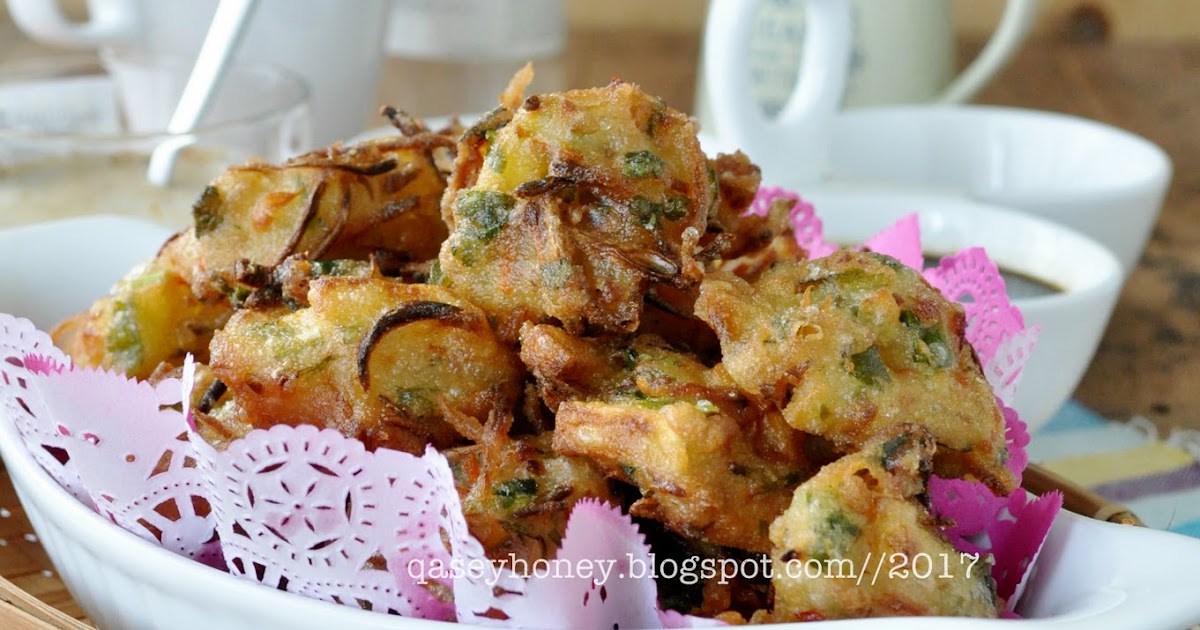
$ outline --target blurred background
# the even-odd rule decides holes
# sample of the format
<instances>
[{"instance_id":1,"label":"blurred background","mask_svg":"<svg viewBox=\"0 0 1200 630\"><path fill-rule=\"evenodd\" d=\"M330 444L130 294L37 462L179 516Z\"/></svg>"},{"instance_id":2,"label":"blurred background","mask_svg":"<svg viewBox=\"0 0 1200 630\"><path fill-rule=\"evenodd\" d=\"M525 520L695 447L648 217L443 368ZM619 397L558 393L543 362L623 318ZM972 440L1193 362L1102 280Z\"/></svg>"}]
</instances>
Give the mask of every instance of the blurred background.
<instances>
[{"instance_id":1,"label":"blurred background","mask_svg":"<svg viewBox=\"0 0 1200 630\"><path fill-rule=\"evenodd\" d=\"M692 103L707 0L604 0L563 0L562 8L566 26L566 45L560 57L538 60L547 65L562 63L563 78L572 87L600 84L615 76L641 84L646 89L662 95L671 105L688 110ZM1192 0L1050 0L1042 2L1029 39L1036 45L1003 76L991 96L1002 95L1004 80L1028 70L1028 64L1042 60L1044 49L1052 58L1055 47L1118 45L1123 54L1146 57L1147 51L1166 46L1180 46L1175 63L1195 62L1196 51L1187 52L1188 44L1200 46L1200 4ZM954 28L961 42L961 59L969 60L995 28L1004 7L1004 0L952 0ZM0 2L0 61L45 52L47 47L30 42L13 24L5 4ZM385 81L380 101L396 104L411 87ZM60 0L70 17L81 19L87 17L86 0ZM1133 69L1146 62L1133 60ZM392 72L401 61L393 58Z\"/></svg>"},{"instance_id":2,"label":"blurred background","mask_svg":"<svg viewBox=\"0 0 1200 630\"><path fill-rule=\"evenodd\" d=\"M1061 112L1096 120L1139 134L1163 147L1175 163L1175 174L1165 206L1141 264L1130 276L1094 363L1076 394L1079 400L1099 414L1116 420L1142 416L1165 432L1178 428L1200 428L1200 399L1193 392L1200 378L1200 241L1200 126L1195 122L1200 93L1200 2L1189 0L1045 0L1027 41L974 102ZM678 109L693 111L706 4L703 0L567 0L547 2L561 12L560 45L532 52L539 77L534 89L555 89L601 85L616 77L637 83ZM479 109L449 105L465 98L454 90L472 84L490 98L520 62L507 59L488 69L487 81L477 80L461 63L420 61L397 55L393 36L383 68L377 101L427 116ZM952 15L961 66L976 55L999 20L1004 3L1000 0L952 0ZM4 4L0 2L0 62L55 52L50 46L29 41L13 23ZM85 0L64 0L63 6L81 20L87 13ZM383 119L372 116L361 122L363 130L381 125Z\"/></svg>"}]
</instances>

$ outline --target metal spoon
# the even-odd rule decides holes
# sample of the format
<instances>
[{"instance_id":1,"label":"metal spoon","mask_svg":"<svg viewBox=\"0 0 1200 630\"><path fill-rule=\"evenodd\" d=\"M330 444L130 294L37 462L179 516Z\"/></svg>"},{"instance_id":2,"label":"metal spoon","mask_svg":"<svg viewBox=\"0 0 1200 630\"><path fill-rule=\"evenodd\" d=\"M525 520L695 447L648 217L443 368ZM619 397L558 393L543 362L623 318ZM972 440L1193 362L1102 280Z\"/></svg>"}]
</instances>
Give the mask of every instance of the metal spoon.
<instances>
[{"instance_id":1,"label":"metal spoon","mask_svg":"<svg viewBox=\"0 0 1200 630\"><path fill-rule=\"evenodd\" d=\"M191 133L204 115L250 19L259 0L220 0L213 18L179 101L167 126L167 132L173 136L156 146L152 153L147 171L147 180L153 185L161 187L170 183L179 151L197 140Z\"/></svg>"}]
</instances>

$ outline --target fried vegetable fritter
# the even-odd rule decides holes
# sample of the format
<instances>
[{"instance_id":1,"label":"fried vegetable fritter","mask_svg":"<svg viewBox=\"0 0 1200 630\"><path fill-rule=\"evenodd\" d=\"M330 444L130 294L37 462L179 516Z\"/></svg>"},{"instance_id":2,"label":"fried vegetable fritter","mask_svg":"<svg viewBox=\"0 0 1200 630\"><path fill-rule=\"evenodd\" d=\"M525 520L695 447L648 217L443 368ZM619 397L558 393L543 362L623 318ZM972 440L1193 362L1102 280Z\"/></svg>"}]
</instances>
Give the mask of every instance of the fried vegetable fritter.
<instances>
[{"instance_id":1,"label":"fried vegetable fritter","mask_svg":"<svg viewBox=\"0 0 1200 630\"><path fill-rule=\"evenodd\" d=\"M674 530L714 544L753 551L766 551L765 526L788 505L791 489L808 474L804 460L778 462L767 459L755 448L756 442L777 439L798 440L802 434L790 431L777 415L743 417L718 411L709 413L707 404L681 401L662 404L627 402L568 402L559 408L553 445L560 452L592 459L612 477L636 485L643 495L629 508L630 514L660 521ZM802 444L787 444L798 453L802 453Z\"/></svg>"},{"instance_id":2,"label":"fried vegetable fritter","mask_svg":"<svg viewBox=\"0 0 1200 630\"><path fill-rule=\"evenodd\" d=\"M502 337L515 342L522 323L555 320L572 332L634 332L639 322L645 288L652 281L688 286L699 282L703 271L694 256L709 216L711 180L707 161L696 139L693 121L630 84L617 82L605 87L529 97L518 110L498 109L466 133L459 146L455 173L444 199L443 214L451 232L438 257L444 281L489 313Z\"/></svg>"},{"instance_id":3,"label":"fried vegetable fritter","mask_svg":"<svg viewBox=\"0 0 1200 630\"><path fill-rule=\"evenodd\" d=\"M311 281L307 307L289 313L285 308L263 311L239 310L211 343L211 368L235 401L240 414L214 416L245 420L250 426L267 427L280 423L330 426L369 445L421 453L428 442L441 449L464 442L464 438L478 438L490 413L510 411L522 392L522 372L516 356L496 339L482 312L449 290L437 286L405 284L391 279L330 276Z\"/></svg>"},{"instance_id":4,"label":"fried vegetable fritter","mask_svg":"<svg viewBox=\"0 0 1200 630\"><path fill-rule=\"evenodd\" d=\"M773 200L765 216L755 217L756 221L743 220L738 226L742 231L736 241L741 247L731 247L724 257L709 264L709 271L730 273L748 282L754 282L768 269L780 262L795 262L808 260L807 252L798 244L791 222L791 211L794 201L786 198Z\"/></svg>"},{"instance_id":5,"label":"fried vegetable fritter","mask_svg":"<svg viewBox=\"0 0 1200 630\"><path fill-rule=\"evenodd\" d=\"M499 435L491 435L480 444L450 449L445 452L463 500L463 509L470 531L481 543L490 558L508 560L510 555L531 562L541 558L553 558L562 540L571 508L582 498L591 498L614 504L618 503L606 479L588 460L554 453L550 445L551 435L547 433L538 436L512 439Z\"/></svg>"},{"instance_id":6,"label":"fried vegetable fritter","mask_svg":"<svg viewBox=\"0 0 1200 630\"><path fill-rule=\"evenodd\" d=\"M822 468L818 474L797 488L788 510L770 525L775 594L773 617L775 622L905 615L996 617L1000 609L987 559L959 553L939 531L926 507L917 499L924 494L936 441L925 429L914 425L893 425L857 452Z\"/></svg>"},{"instance_id":7,"label":"fried vegetable fritter","mask_svg":"<svg viewBox=\"0 0 1200 630\"><path fill-rule=\"evenodd\" d=\"M335 260L311 261L302 255L296 254L286 258L280 265L268 267L241 260L235 266L231 278L235 284L231 286L229 297L234 307L262 310L282 306L294 309L308 306L308 295L311 283L314 279L332 276L365 278L378 275L381 271L374 262L341 259ZM412 280L406 278L399 278L406 283Z\"/></svg>"},{"instance_id":8,"label":"fried vegetable fritter","mask_svg":"<svg viewBox=\"0 0 1200 630\"><path fill-rule=\"evenodd\" d=\"M764 216L748 213L761 182L761 170L739 151L733 154L720 154L709 163L716 186L716 197L708 218L706 236L703 243L711 258L736 258L762 248L776 235L790 230L787 211L788 207L779 206L779 210Z\"/></svg>"},{"instance_id":9,"label":"fried vegetable fritter","mask_svg":"<svg viewBox=\"0 0 1200 630\"><path fill-rule=\"evenodd\" d=\"M348 146L334 146L294 158L280 165L255 162L230 168L207 187L194 206L194 236L198 243L196 265L196 293L203 297L215 291L229 291L230 276L239 260L272 268L297 252L311 260L366 259L377 252L407 260L421 261L435 257L447 232L439 211L447 173L437 165L448 166L455 142L449 136L423 132L410 136L395 136Z\"/></svg>"},{"instance_id":10,"label":"fried vegetable fritter","mask_svg":"<svg viewBox=\"0 0 1200 630\"><path fill-rule=\"evenodd\" d=\"M173 238L157 257L131 271L117 283L108 295L97 300L90 308L59 324L51 333L56 345L65 351L78 366L118 370L130 377L147 379L164 365L171 367L180 365L189 352L202 361L207 360L209 343L213 333L225 323L232 311L226 300L202 301L192 293L187 264L179 263L177 250L183 242Z\"/></svg>"},{"instance_id":11,"label":"fried vegetable fritter","mask_svg":"<svg viewBox=\"0 0 1200 630\"><path fill-rule=\"evenodd\" d=\"M557 410L553 445L559 453L590 458L610 476L638 487L642 496L630 507L630 514L663 522L668 528L719 545L757 551L767 551L766 525L786 508L792 489L812 471L804 450L804 435L788 427L777 413L763 413L739 394L735 384L718 369L709 369L688 355L671 350L645 336L625 345L576 338L548 324L528 328L522 338L522 358L538 380L541 393Z\"/></svg>"},{"instance_id":12,"label":"fried vegetable fritter","mask_svg":"<svg viewBox=\"0 0 1200 630\"><path fill-rule=\"evenodd\" d=\"M792 427L830 439L845 450L853 450L886 426L911 421L929 428L941 445L934 468L942 477L977 477L995 491L1006 494L1014 488L1015 480L1004 464L1007 456L1004 420L973 350L964 338L966 323L962 308L941 296L915 272L891 258L875 254L844 251L811 262L777 263L752 284L731 276L709 278L702 284L695 312L718 332L725 368L744 391L779 408Z\"/></svg>"},{"instance_id":13,"label":"fried vegetable fritter","mask_svg":"<svg viewBox=\"0 0 1200 630\"><path fill-rule=\"evenodd\" d=\"M559 328L549 325L528 326L522 333L520 356L526 367L537 380L537 392L550 411L556 413L563 402L574 400L587 400L624 393L630 396L637 396L636 384L631 381L640 354L633 345L618 338L600 339L576 337ZM643 349L652 342L642 344Z\"/></svg>"},{"instance_id":14,"label":"fried vegetable fritter","mask_svg":"<svg viewBox=\"0 0 1200 630\"><path fill-rule=\"evenodd\" d=\"M733 235L739 240L730 247L732 251L737 252L753 247L747 243L755 241L756 225L760 224L762 217L748 213L761 184L761 169L740 151L730 154L719 154L710 162L717 188L717 202L711 209L708 222L708 231Z\"/></svg>"},{"instance_id":15,"label":"fried vegetable fritter","mask_svg":"<svg viewBox=\"0 0 1200 630\"><path fill-rule=\"evenodd\" d=\"M410 136L396 136L347 147L337 146L299 156L279 166L256 162L229 168L203 191L193 208L194 228L173 236L153 260L126 277L109 296L97 301L90 309L62 323L53 334L79 365L117 369L132 377L145 378L163 367L177 367L188 352L206 361L210 336L256 287L243 284L248 268L271 275L287 257L302 254L307 260L388 258L394 266L435 257L447 232L439 211L455 143L450 136L431 133L419 126Z\"/></svg>"},{"instance_id":16,"label":"fried vegetable fritter","mask_svg":"<svg viewBox=\"0 0 1200 630\"><path fill-rule=\"evenodd\" d=\"M748 214L760 181L760 170L739 152L732 155L720 155L710 163L716 187L705 234L698 257L704 260L709 271L727 271L751 281L764 269L779 260L802 260L806 258L803 249L797 244L790 220L791 200L779 199L773 202L766 215ZM695 353L706 363L714 363L720 358L719 342L709 325L694 316L694 303L698 296L698 286L678 287L656 282L646 292L646 307L637 332L659 335L675 347Z\"/></svg>"}]
</instances>

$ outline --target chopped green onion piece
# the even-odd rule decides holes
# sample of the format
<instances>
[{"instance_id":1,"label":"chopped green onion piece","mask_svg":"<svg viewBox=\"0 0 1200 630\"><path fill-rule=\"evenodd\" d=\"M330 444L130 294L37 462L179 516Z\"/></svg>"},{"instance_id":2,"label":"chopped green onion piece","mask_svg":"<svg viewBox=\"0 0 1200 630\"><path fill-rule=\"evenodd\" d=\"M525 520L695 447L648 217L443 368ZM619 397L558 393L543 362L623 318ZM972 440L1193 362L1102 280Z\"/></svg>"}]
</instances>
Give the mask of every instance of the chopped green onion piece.
<instances>
[{"instance_id":1,"label":"chopped green onion piece","mask_svg":"<svg viewBox=\"0 0 1200 630\"><path fill-rule=\"evenodd\" d=\"M623 172L628 177L639 179L660 175L664 167L663 159L647 150L626 153L623 162Z\"/></svg>"},{"instance_id":2,"label":"chopped green onion piece","mask_svg":"<svg viewBox=\"0 0 1200 630\"><path fill-rule=\"evenodd\" d=\"M881 385L891 381L891 376L879 353L877 347L872 346L865 350L850 357L854 367L853 374L857 379L865 384L873 386Z\"/></svg>"}]
</instances>

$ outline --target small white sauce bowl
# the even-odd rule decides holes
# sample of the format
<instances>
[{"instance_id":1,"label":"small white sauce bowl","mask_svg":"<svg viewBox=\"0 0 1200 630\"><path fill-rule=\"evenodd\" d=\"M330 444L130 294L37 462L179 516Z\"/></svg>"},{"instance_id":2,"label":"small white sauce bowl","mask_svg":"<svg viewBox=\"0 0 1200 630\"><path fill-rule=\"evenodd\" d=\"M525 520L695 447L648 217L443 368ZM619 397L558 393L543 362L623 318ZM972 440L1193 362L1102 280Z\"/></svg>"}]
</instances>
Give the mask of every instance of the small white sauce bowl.
<instances>
[{"instance_id":1,"label":"small white sauce bowl","mask_svg":"<svg viewBox=\"0 0 1200 630\"><path fill-rule=\"evenodd\" d=\"M863 108L840 113L835 122L831 171L837 181L932 187L957 192L976 200L1025 211L1071 227L1099 241L1114 251L1126 275L1137 265L1158 216L1173 170L1167 154L1154 143L1127 131L1084 118L1036 110L988 106L940 106L916 105Z\"/></svg>"}]
</instances>

